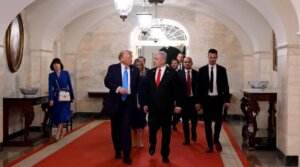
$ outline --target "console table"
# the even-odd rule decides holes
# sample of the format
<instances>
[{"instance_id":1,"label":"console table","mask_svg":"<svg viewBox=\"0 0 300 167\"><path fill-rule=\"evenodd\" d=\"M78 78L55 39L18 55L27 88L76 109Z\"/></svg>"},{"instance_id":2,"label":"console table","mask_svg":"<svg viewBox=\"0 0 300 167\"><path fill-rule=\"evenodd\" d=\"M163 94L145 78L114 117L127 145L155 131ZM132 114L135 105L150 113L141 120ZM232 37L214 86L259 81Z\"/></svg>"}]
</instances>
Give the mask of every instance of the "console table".
<instances>
[{"instance_id":1,"label":"console table","mask_svg":"<svg viewBox=\"0 0 300 167\"><path fill-rule=\"evenodd\" d=\"M244 115L245 119L244 125L242 129L242 134L244 141L248 141L248 145L250 148L254 148L258 144L266 146L269 148L276 148L276 118L275 114L276 112L275 105L277 101L277 95L276 91L270 90L243 89L242 91L244 95L242 99L241 100L241 109ZM260 109L258 101L264 101L269 102L269 106L268 113L269 113L268 120L267 134L269 134L265 137L257 137L257 131L259 131L258 127L257 126L257 122L256 117L260 111Z\"/></svg>"},{"instance_id":2,"label":"console table","mask_svg":"<svg viewBox=\"0 0 300 167\"><path fill-rule=\"evenodd\" d=\"M3 114L4 122L3 129L4 133L3 140L4 138L3 144L6 146L32 146L33 142L29 135L29 130L33 120L34 120L34 110L33 106L45 103L48 103L48 96L37 96L33 97L4 97L3 100ZM9 116L12 111L11 108L16 108L20 109L25 119L25 123L24 128L22 131L23 139L20 141L10 140L16 137L16 135L9 134Z\"/></svg>"},{"instance_id":3,"label":"console table","mask_svg":"<svg viewBox=\"0 0 300 167\"><path fill-rule=\"evenodd\" d=\"M109 93L108 91L88 91L88 96L92 98L102 98L103 100L103 106L105 105L105 101L106 97L110 94ZM106 118L109 117L108 111L107 113L104 109L104 107L100 110L99 114L96 115L96 117L102 117Z\"/></svg>"}]
</instances>

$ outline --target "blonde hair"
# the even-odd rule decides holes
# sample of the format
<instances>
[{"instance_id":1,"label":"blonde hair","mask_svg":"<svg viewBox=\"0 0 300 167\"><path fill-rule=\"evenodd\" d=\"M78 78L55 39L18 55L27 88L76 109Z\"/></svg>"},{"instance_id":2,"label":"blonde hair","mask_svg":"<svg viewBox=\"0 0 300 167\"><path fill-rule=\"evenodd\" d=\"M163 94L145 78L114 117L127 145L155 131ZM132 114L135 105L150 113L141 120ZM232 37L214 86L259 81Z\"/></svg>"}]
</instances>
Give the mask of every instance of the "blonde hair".
<instances>
[{"instance_id":1,"label":"blonde hair","mask_svg":"<svg viewBox=\"0 0 300 167\"><path fill-rule=\"evenodd\" d=\"M145 67L142 61L137 58L136 60L135 58L133 65L136 66L137 66L137 63L140 63L142 65L142 69L144 70L140 71L140 75L142 76L146 76L144 75L146 74L144 69Z\"/></svg>"}]
</instances>

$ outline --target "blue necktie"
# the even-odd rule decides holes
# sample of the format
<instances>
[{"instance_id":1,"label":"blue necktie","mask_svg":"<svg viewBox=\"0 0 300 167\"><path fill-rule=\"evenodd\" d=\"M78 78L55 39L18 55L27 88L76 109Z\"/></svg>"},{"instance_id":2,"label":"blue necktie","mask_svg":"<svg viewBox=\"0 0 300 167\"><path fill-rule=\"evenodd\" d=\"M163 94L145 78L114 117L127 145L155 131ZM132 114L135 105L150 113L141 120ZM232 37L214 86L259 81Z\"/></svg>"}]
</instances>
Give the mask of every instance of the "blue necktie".
<instances>
[{"instance_id":1,"label":"blue necktie","mask_svg":"<svg viewBox=\"0 0 300 167\"><path fill-rule=\"evenodd\" d=\"M127 90L128 90L128 76L127 67L125 67L124 70L122 81L122 87ZM127 94L125 94L121 96L121 98L124 102L126 100L127 96Z\"/></svg>"}]
</instances>

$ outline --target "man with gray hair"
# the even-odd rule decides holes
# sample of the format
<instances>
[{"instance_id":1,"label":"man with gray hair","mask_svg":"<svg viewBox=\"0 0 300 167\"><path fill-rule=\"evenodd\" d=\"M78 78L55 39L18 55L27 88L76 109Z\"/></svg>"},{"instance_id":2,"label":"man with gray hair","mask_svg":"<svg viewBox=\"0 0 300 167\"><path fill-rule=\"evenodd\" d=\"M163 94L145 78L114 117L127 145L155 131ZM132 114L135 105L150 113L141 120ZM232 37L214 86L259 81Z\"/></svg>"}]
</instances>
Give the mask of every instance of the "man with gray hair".
<instances>
[{"instance_id":1,"label":"man with gray hair","mask_svg":"<svg viewBox=\"0 0 300 167\"><path fill-rule=\"evenodd\" d=\"M161 148L160 152L164 163L169 163L169 158L170 149L169 147L171 135L171 128L172 116L173 112L177 113L181 113L182 100L180 94L178 82L179 84L179 79L178 75L176 71L166 66L167 55L164 51L159 51L154 55L153 60L154 68L148 71L146 76L145 93L145 101L144 112L149 113L148 117L149 135L150 146L149 151L150 155L154 155L157 141L156 136L158 131L161 126L162 130L162 141ZM175 101L176 105L174 108L174 102Z\"/></svg>"}]
</instances>

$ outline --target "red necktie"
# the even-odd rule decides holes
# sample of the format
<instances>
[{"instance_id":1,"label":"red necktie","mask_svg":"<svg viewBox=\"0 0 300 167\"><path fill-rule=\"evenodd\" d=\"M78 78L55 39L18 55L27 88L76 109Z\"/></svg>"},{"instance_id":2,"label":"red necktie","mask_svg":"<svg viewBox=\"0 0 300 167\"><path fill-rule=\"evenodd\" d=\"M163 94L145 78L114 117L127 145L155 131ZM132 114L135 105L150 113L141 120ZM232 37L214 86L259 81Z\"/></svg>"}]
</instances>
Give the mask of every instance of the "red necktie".
<instances>
[{"instance_id":1,"label":"red necktie","mask_svg":"<svg viewBox=\"0 0 300 167\"><path fill-rule=\"evenodd\" d=\"M187 96L189 97L191 93L191 81L190 74L190 70L188 70L187 73Z\"/></svg>"},{"instance_id":2,"label":"red necktie","mask_svg":"<svg viewBox=\"0 0 300 167\"><path fill-rule=\"evenodd\" d=\"M156 80L156 86L158 87L160 83L161 73L161 69L159 69L158 72Z\"/></svg>"}]
</instances>

